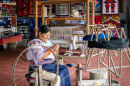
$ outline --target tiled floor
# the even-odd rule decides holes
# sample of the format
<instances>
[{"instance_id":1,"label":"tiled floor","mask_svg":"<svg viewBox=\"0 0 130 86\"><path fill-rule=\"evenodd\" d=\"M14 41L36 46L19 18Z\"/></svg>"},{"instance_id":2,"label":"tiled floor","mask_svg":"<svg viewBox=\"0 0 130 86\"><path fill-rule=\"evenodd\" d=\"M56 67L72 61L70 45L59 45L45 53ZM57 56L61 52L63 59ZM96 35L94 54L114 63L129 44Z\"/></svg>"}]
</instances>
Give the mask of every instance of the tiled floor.
<instances>
[{"instance_id":1,"label":"tiled floor","mask_svg":"<svg viewBox=\"0 0 130 86\"><path fill-rule=\"evenodd\" d=\"M13 86L12 77L12 70L14 62L19 53L25 48L22 47L18 47L15 49L9 50L5 50L2 52L0 52L0 67L1 65L0 70L0 86ZM116 77L112 72L112 79L116 80L117 81L122 85L120 86L130 86L130 64L128 61L128 59L127 59L125 54L123 51L123 58L122 65L125 66L129 66L129 67L122 68L122 72L121 77L117 78ZM70 62L69 62L65 60L64 59L64 64L68 63L72 63L76 65L79 63L83 64L81 65L84 66L86 61L84 60L86 59L69 59ZM76 85L75 78L76 80L75 72L76 68L72 67L70 69L69 67L70 75L72 80L72 84L75 85ZM95 64L97 61L97 57L93 57L91 60L90 65L92 66L88 69L93 69L97 67L97 64ZM87 73L83 72L82 76L84 80L89 80L90 76L90 74L88 71ZM120 65L119 64L119 51L118 53L118 57L113 57L113 59L115 63L116 66ZM60 54L63 54L64 50L62 48L60 51ZM104 66L102 65L99 67L103 68ZM107 57L106 60L105 62L107 62ZM78 57L81 58L83 57Z\"/></svg>"}]
</instances>

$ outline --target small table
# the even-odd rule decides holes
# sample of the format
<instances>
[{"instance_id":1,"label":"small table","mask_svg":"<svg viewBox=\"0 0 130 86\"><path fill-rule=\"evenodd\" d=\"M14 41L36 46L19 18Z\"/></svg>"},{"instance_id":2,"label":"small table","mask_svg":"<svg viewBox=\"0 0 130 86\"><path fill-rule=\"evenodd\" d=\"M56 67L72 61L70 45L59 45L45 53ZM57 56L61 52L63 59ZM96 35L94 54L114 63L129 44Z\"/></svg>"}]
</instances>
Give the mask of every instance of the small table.
<instances>
[{"instance_id":1,"label":"small table","mask_svg":"<svg viewBox=\"0 0 130 86\"><path fill-rule=\"evenodd\" d=\"M5 38L0 38L0 45L10 43L20 41L22 41L22 35L20 33L19 35L7 37Z\"/></svg>"}]
</instances>

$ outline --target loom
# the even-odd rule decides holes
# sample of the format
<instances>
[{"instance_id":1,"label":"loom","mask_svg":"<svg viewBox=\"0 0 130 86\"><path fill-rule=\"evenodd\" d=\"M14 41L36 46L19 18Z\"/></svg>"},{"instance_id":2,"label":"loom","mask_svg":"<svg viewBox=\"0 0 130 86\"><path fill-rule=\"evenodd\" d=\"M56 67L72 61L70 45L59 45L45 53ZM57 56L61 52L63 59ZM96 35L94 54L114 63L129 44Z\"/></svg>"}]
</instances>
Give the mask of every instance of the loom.
<instances>
[{"instance_id":1,"label":"loom","mask_svg":"<svg viewBox=\"0 0 130 86\"><path fill-rule=\"evenodd\" d=\"M82 44L83 42L82 41L78 41L78 36L84 36L84 34L73 34L74 31L77 31L82 30L83 32L84 27L82 26L66 26L62 27L61 26L57 27L53 27L49 28L51 29L51 39L52 43L56 44L54 43L63 44L73 44L73 48L76 49L77 49L78 45L76 44ZM73 41L70 40L70 36L71 38L73 35Z\"/></svg>"}]
</instances>

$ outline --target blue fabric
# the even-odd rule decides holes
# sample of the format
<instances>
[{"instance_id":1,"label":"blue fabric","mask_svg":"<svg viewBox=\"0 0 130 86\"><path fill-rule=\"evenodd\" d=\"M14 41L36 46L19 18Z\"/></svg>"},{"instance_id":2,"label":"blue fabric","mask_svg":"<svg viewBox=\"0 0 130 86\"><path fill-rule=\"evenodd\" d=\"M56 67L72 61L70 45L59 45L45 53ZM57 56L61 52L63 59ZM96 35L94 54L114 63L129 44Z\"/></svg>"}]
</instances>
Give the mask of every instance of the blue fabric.
<instances>
[{"instance_id":1,"label":"blue fabric","mask_svg":"<svg viewBox=\"0 0 130 86\"><path fill-rule=\"evenodd\" d=\"M72 64L65 64L69 67L72 67L74 65Z\"/></svg>"},{"instance_id":2,"label":"blue fabric","mask_svg":"<svg viewBox=\"0 0 130 86\"><path fill-rule=\"evenodd\" d=\"M61 79L61 86L72 86L71 79L70 79L70 76L68 76L69 75L69 71L68 68L65 65L59 65L59 75ZM50 64L44 64L44 65L42 65L42 67L45 70L49 72L53 72L53 73L56 73L57 70L57 68L56 69L57 65L54 62ZM68 77L66 77L67 75ZM65 78L66 77L66 78Z\"/></svg>"},{"instance_id":3,"label":"blue fabric","mask_svg":"<svg viewBox=\"0 0 130 86\"><path fill-rule=\"evenodd\" d=\"M69 75L69 71L67 67L64 65L59 65L59 75L61 79L61 86L72 86L71 80ZM42 69L43 69L49 72L56 73L57 69L57 63L56 65L53 61L53 63L47 64L42 65ZM25 76L28 78L26 79L30 80L28 79L32 77L30 76L33 72L35 70L31 67L30 66L29 71L33 71ZM33 68L38 68L36 66ZM63 80L62 81L62 79L63 79Z\"/></svg>"},{"instance_id":4,"label":"blue fabric","mask_svg":"<svg viewBox=\"0 0 130 86\"><path fill-rule=\"evenodd\" d=\"M91 40L91 35L87 35L83 37L84 42L85 41L87 41ZM103 35L103 34L99 34L98 37L98 39L100 39L104 38ZM94 33L92 41L93 40L97 39L96 38L96 35ZM104 37L107 38L107 34L104 34L106 36ZM113 37L113 35L110 36Z\"/></svg>"}]
</instances>

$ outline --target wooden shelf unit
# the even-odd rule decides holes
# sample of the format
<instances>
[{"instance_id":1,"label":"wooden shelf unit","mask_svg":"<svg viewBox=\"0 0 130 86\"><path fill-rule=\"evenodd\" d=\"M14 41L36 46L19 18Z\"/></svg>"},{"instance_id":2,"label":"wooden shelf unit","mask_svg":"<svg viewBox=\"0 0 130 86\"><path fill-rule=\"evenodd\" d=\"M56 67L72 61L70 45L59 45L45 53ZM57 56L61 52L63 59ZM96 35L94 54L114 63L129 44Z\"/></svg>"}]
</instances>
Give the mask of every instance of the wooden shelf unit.
<instances>
[{"instance_id":1,"label":"wooden shelf unit","mask_svg":"<svg viewBox=\"0 0 130 86\"><path fill-rule=\"evenodd\" d=\"M86 12L87 10L86 15L86 19L85 17L86 23L86 29L85 30L86 34L85 32L86 35L89 34L89 27L90 21L91 19L91 24L95 24L95 4L98 4L98 1L96 0L78 0L80 1L76 0L50 0L46 1L36 1L35 4L35 30L34 28L35 33L35 37L37 37L38 33L38 20L37 22L38 18L38 5L41 5L42 9L42 25L43 25L47 24L47 20L84 20L84 18L44 18L45 14L44 16L44 6L46 5L50 5L51 6L53 4L64 4L79 3L86 3ZM90 13L89 8L89 4L91 3L92 8L91 15L92 13L92 17L90 20L89 15L89 11Z\"/></svg>"}]
</instances>

